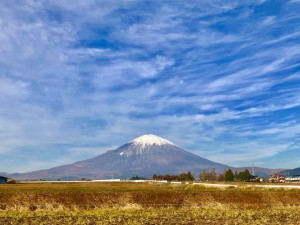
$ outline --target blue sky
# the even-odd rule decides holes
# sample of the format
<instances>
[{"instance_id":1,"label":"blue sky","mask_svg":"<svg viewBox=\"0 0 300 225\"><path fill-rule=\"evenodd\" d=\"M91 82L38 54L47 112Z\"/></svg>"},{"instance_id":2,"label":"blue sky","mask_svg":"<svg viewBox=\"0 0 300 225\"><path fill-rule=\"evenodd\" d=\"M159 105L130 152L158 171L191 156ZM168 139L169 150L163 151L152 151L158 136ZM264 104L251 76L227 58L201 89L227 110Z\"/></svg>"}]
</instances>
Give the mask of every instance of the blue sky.
<instances>
[{"instance_id":1,"label":"blue sky","mask_svg":"<svg viewBox=\"0 0 300 225\"><path fill-rule=\"evenodd\" d=\"M206 0L200 1L98 1L94 0L80 1L67 0L47 1L16 1L0 1L0 171L11 172L22 172L47 168L89 158L115 148L143 134L152 133L163 137L189 151L214 161L234 166L254 165L275 168L281 167L292 168L300 166L300 16L300 0L265 0L239 1Z\"/></svg>"}]
</instances>

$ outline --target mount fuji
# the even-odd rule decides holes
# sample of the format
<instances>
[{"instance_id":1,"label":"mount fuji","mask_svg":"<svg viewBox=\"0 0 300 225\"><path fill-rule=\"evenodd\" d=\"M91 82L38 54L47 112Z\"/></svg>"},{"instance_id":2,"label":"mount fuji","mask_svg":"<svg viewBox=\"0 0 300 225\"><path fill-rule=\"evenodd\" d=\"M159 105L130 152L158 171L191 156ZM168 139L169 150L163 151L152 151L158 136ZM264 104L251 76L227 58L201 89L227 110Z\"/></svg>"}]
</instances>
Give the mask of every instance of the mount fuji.
<instances>
[{"instance_id":1,"label":"mount fuji","mask_svg":"<svg viewBox=\"0 0 300 225\"><path fill-rule=\"evenodd\" d=\"M169 141L155 135L149 134L139 137L129 142L114 150L110 150L105 153L90 159L85 160L66 165L55 167L50 169L18 174L11 174L11 176L17 179L78 179L82 178L93 179L124 178L128 178L135 176L152 177L153 174L176 174L184 172L191 171L197 176L202 171L210 171L214 168L218 174L227 169L232 167L211 161L194 154L186 151Z\"/></svg>"}]
</instances>

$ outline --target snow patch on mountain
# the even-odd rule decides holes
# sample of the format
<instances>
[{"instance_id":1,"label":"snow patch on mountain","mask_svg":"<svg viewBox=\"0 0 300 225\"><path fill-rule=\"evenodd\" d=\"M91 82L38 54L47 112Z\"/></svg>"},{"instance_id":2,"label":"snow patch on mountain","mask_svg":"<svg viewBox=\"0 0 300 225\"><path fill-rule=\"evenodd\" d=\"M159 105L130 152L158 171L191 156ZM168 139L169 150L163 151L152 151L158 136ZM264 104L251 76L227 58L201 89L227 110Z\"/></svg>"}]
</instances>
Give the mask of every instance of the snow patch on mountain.
<instances>
[{"instance_id":1,"label":"snow patch on mountain","mask_svg":"<svg viewBox=\"0 0 300 225\"><path fill-rule=\"evenodd\" d=\"M147 146L158 145L156 146L169 145L176 146L173 143L165 139L155 135L149 134L145 135L143 135L135 139L128 143L132 144L137 145L143 148Z\"/></svg>"}]
</instances>

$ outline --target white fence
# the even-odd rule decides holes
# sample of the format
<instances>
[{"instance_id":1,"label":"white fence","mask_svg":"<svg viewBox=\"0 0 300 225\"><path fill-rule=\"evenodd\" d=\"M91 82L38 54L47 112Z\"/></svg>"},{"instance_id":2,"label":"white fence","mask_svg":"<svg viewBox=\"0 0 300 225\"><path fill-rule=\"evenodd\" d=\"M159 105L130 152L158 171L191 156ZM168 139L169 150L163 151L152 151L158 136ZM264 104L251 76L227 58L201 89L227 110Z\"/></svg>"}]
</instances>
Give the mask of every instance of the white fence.
<instances>
[{"instance_id":1,"label":"white fence","mask_svg":"<svg viewBox=\"0 0 300 225\"><path fill-rule=\"evenodd\" d=\"M285 181L290 182L300 182L300 177L289 177L285 178Z\"/></svg>"},{"instance_id":2,"label":"white fence","mask_svg":"<svg viewBox=\"0 0 300 225\"><path fill-rule=\"evenodd\" d=\"M203 183L193 183L193 185L200 185L204 186L219 187L239 187L237 185L229 184L217 184Z\"/></svg>"},{"instance_id":3,"label":"white fence","mask_svg":"<svg viewBox=\"0 0 300 225\"><path fill-rule=\"evenodd\" d=\"M300 185L247 185L247 187L252 187L267 188L276 188L291 189L300 189Z\"/></svg>"},{"instance_id":4,"label":"white fence","mask_svg":"<svg viewBox=\"0 0 300 225\"><path fill-rule=\"evenodd\" d=\"M120 179L105 179L101 180L93 180L90 182L119 182L122 180Z\"/></svg>"},{"instance_id":5,"label":"white fence","mask_svg":"<svg viewBox=\"0 0 300 225\"><path fill-rule=\"evenodd\" d=\"M98 180L84 180L76 181L54 180L49 180L29 181L23 180L25 181L20 181L20 183L98 183L96 182L102 183L119 182L124 182L141 183L147 182L158 183L168 183L168 181L166 180L130 180L112 179L100 179Z\"/></svg>"}]
</instances>

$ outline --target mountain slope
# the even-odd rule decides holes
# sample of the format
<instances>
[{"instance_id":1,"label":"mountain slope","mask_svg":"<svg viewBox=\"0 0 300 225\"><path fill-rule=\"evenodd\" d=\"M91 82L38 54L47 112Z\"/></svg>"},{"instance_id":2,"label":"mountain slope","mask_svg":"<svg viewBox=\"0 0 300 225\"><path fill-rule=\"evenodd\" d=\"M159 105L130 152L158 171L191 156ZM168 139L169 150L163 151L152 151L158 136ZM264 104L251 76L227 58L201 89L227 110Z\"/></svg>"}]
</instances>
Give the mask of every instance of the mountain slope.
<instances>
[{"instance_id":1,"label":"mountain slope","mask_svg":"<svg viewBox=\"0 0 300 225\"><path fill-rule=\"evenodd\" d=\"M19 179L78 179L83 177L91 179L120 178L128 178L134 175L151 177L154 174L166 174L164 173L175 174L190 170L197 174L201 171L216 168L217 172L223 172L224 169L229 168L229 166L213 162L196 155L183 150L174 144L164 139L154 135L143 135L120 147L115 150L111 150L96 157L86 160L67 165L60 166L45 170L36 171L22 174L14 174L13 176Z\"/></svg>"},{"instance_id":2,"label":"mountain slope","mask_svg":"<svg viewBox=\"0 0 300 225\"><path fill-rule=\"evenodd\" d=\"M122 178L128 178L135 176L152 177L153 174L177 174L183 172L192 171L195 175L197 177L201 171L210 171L214 168L217 173L221 173L226 169L230 168L234 171L240 171L245 168L236 168L211 161L184 150L169 141L157 136L149 134L141 136L128 143L123 145L115 150L111 150L93 158L77 162L72 164L60 166L49 169L20 174L11 174L11 177L18 179L50 179L77 180L82 178L95 179ZM256 174L267 176L277 170L256 167L255 170ZM248 168L250 172L252 170Z\"/></svg>"}]
</instances>

